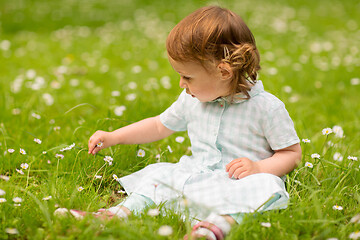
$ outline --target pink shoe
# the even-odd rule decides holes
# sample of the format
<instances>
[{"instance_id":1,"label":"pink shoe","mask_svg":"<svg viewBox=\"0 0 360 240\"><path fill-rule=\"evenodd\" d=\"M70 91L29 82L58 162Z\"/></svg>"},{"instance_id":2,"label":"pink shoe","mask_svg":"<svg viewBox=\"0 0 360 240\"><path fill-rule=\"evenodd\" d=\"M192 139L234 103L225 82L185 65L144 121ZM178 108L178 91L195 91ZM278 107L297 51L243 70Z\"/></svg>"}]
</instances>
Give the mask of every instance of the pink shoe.
<instances>
[{"instance_id":1,"label":"pink shoe","mask_svg":"<svg viewBox=\"0 0 360 240\"><path fill-rule=\"evenodd\" d=\"M191 233L191 239L196 239L206 237L207 240L223 240L224 238L224 234L222 230L214 224L205 221L201 221L194 226ZM201 230L201 228L207 229L211 231L215 237L216 238L210 237L209 237L200 233L199 230ZM189 238L186 234L184 237L184 240L188 240Z\"/></svg>"}]
</instances>

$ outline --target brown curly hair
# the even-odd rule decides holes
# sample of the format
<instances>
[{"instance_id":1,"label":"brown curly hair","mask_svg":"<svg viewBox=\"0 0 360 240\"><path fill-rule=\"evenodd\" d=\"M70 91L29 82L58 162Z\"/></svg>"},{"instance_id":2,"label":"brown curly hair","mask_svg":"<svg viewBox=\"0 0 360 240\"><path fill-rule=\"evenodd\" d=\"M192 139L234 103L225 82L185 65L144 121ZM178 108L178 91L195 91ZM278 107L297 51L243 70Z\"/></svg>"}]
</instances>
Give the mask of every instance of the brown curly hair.
<instances>
[{"instance_id":1,"label":"brown curly hair","mask_svg":"<svg viewBox=\"0 0 360 240\"><path fill-rule=\"evenodd\" d=\"M175 61L190 62L192 61L199 62L205 67L209 61L216 64L223 62L229 64L233 73L231 81L231 91L230 95L232 101L236 93L242 93L246 95L246 98L250 98L249 92L250 88L246 81L256 82L257 74L260 69L260 56L253 35L241 17L227 9L216 6L208 6L199 9L189 15L182 20L172 29L167 38L166 45L168 55Z\"/></svg>"}]
</instances>

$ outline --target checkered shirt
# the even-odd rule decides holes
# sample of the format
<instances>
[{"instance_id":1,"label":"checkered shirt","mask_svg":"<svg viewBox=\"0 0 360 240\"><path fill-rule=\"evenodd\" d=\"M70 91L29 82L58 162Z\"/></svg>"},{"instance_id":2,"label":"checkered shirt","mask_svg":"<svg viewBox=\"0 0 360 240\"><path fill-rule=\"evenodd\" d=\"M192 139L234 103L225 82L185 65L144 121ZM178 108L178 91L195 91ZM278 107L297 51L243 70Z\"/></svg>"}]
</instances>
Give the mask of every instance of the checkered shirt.
<instances>
[{"instance_id":1,"label":"checkered shirt","mask_svg":"<svg viewBox=\"0 0 360 240\"><path fill-rule=\"evenodd\" d=\"M166 110L160 116L161 122L168 128L175 131L187 131L191 142L192 156L182 156L178 163L160 163L152 164L137 172L121 178L120 182L129 195L134 192L148 197L158 204L165 201L170 202L182 199L198 208L208 209L219 214L228 214L242 212L251 212L257 209L275 193L279 193L282 197L268 209L287 207L288 196L282 179L271 174L261 173L248 176L240 180L229 178L225 168L228 163L237 158L246 157L256 162L272 156L275 150L283 149L300 142L293 123L283 103L273 95L265 91L261 81L257 81L249 93L251 99L236 98L234 103L230 104L227 98L220 98L210 102L203 103L187 94L184 90L177 100Z\"/></svg>"}]
</instances>

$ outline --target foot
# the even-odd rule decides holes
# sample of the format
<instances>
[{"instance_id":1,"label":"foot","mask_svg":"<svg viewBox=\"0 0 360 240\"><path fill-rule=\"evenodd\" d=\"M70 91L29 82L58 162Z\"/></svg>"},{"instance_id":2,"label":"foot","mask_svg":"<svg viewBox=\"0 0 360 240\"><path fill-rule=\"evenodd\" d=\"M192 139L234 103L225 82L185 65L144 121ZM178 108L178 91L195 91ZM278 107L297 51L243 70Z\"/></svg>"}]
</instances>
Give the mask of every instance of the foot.
<instances>
[{"instance_id":1,"label":"foot","mask_svg":"<svg viewBox=\"0 0 360 240\"><path fill-rule=\"evenodd\" d=\"M96 212L88 212L79 210L71 209L69 212L77 219L81 220L82 219L87 215L91 214L97 218L104 220L109 220L115 217L117 217L121 218L120 216L114 213L109 211L106 209L100 209ZM124 218L126 217L121 217Z\"/></svg>"},{"instance_id":2,"label":"foot","mask_svg":"<svg viewBox=\"0 0 360 240\"><path fill-rule=\"evenodd\" d=\"M206 238L208 240L222 240L229 233L231 229L231 225L235 224L234 220L231 216L227 215L223 215L223 216L215 214L216 213L211 213L205 220L198 223L193 227L191 234L191 239L198 239L202 238L202 239ZM187 240L189 236L185 235L184 239Z\"/></svg>"},{"instance_id":3,"label":"foot","mask_svg":"<svg viewBox=\"0 0 360 240\"><path fill-rule=\"evenodd\" d=\"M212 223L204 221L201 221L193 227L191 234L191 240L196 239L203 239L205 238L207 240L223 240L224 238L224 234L222 230L219 227ZM184 240L188 240L189 238L186 234L184 237Z\"/></svg>"}]
</instances>

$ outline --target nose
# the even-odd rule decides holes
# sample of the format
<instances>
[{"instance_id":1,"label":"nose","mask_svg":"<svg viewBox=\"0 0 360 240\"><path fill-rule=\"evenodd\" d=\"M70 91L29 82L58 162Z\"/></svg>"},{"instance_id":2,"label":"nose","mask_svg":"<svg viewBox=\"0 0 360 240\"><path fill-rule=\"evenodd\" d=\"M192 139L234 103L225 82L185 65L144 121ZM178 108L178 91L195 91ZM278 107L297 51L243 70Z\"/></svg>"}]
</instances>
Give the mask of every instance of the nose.
<instances>
[{"instance_id":1,"label":"nose","mask_svg":"<svg viewBox=\"0 0 360 240\"><path fill-rule=\"evenodd\" d=\"M187 88L187 84L186 83L181 76L180 79L179 84L180 88Z\"/></svg>"}]
</instances>

